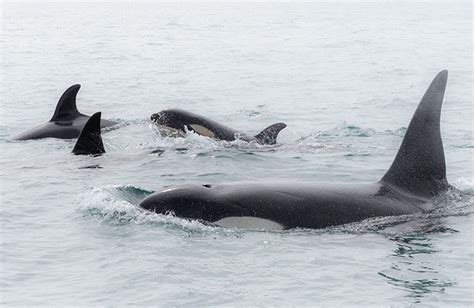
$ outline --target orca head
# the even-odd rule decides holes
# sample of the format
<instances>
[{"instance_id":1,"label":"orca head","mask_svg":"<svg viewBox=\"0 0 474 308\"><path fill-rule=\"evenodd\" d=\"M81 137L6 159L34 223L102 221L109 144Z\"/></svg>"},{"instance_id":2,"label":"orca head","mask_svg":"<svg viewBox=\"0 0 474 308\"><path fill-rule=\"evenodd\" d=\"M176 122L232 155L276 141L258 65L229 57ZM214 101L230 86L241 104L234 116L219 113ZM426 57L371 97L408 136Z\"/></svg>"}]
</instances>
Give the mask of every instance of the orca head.
<instances>
[{"instance_id":1,"label":"orca head","mask_svg":"<svg viewBox=\"0 0 474 308\"><path fill-rule=\"evenodd\" d=\"M186 125L190 123L191 118L186 115L185 113L175 109L171 109L167 110L164 110L157 113L151 115L151 120L155 123L159 125L174 129L179 130L184 132Z\"/></svg>"},{"instance_id":2,"label":"orca head","mask_svg":"<svg viewBox=\"0 0 474 308\"><path fill-rule=\"evenodd\" d=\"M139 205L143 209L160 214L171 214L181 218L198 220L205 223L211 223L216 226L228 228L270 230L283 230L287 227L278 222L262 217L257 217L253 211L246 211L246 207L241 205L226 201L226 198L219 193L220 189L209 184L199 185L194 184L190 185L183 185L176 187L163 189L150 195L141 201Z\"/></svg>"},{"instance_id":3,"label":"orca head","mask_svg":"<svg viewBox=\"0 0 474 308\"><path fill-rule=\"evenodd\" d=\"M172 213L178 217L190 219L198 219L210 222L216 221L225 217L237 215L233 211L233 207L228 207L224 205L214 193L212 185L207 184L203 185L189 184L166 189L156 192L142 200L139 205L143 209L160 214L168 214Z\"/></svg>"}]
</instances>

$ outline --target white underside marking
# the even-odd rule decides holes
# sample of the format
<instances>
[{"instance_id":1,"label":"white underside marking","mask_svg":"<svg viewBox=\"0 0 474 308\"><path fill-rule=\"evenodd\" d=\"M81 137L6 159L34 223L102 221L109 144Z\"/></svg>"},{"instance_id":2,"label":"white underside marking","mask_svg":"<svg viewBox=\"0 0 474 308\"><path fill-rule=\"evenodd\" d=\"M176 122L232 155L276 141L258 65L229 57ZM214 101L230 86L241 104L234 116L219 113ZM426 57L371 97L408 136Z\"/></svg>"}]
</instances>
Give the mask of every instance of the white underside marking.
<instances>
[{"instance_id":1,"label":"white underside marking","mask_svg":"<svg viewBox=\"0 0 474 308\"><path fill-rule=\"evenodd\" d=\"M202 126L197 124L190 124L191 128L198 134L207 137L214 138L215 136L215 134L211 131L205 127Z\"/></svg>"},{"instance_id":2,"label":"white underside marking","mask_svg":"<svg viewBox=\"0 0 474 308\"><path fill-rule=\"evenodd\" d=\"M280 224L270 220L254 217L245 216L241 217L227 217L213 223L222 227L228 228L251 229L275 230L283 230L284 226Z\"/></svg>"}]
</instances>

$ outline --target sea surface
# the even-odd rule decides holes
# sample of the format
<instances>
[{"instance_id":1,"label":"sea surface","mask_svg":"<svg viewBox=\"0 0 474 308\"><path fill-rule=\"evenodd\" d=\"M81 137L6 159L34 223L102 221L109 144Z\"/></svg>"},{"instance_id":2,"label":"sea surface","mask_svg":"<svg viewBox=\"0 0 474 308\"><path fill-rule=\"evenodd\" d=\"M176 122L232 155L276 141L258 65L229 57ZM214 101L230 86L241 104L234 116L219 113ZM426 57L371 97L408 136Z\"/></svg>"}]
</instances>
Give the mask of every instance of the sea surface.
<instances>
[{"instance_id":1,"label":"sea surface","mask_svg":"<svg viewBox=\"0 0 474 308\"><path fill-rule=\"evenodd\" d=\"M2 2L1 31L0 185L1 189L0 226L1 245L0 305L5 306L217 306L416 306L461 307L474 305L473 225L474 177L472 30L472 3L456 1L434 2L337 2L301 3L261 2L224 3L82 2L70 3ZM322 230L295 229L281 232L227 229L140 211L136 205L147 195L164 187L187 183L282 182L374 182L382 177L394 158L415 108L432 79L443 68L450 72L441 122L449 183L458 188L436 198L433 210L423 214L374 219ZM96 157L71 155L75 140L46 139L14 142L12 136L50 119L61 93L75 82L83 85L78 95L78 109L87 115L101 110L104 118L120 121L119 126L102 134L107 154ZM164 138L149 120L151 114L167 108L181 108L201 114L253 135L274 122L288 123L273 146L217 141L190 133L184 138Z\"/></svg>"}]
</instances>

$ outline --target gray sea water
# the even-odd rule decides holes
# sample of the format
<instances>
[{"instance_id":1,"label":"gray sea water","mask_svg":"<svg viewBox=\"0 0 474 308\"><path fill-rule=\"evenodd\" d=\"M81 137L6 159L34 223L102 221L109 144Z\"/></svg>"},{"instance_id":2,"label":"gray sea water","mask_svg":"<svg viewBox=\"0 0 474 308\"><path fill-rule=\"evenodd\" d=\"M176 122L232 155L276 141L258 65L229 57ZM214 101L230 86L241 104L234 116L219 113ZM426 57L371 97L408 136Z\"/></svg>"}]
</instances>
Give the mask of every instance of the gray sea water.
<instances>
[{"instance_id":1,"label":"gray sea water","mask_svg":"<svg viewBox=\"0 0 474 308\"><path fill-rule=\"evenodd\" d=\"M473 204L474 198L473 134L472 7L471 2L410 2L222 3L85 3L2 3L0 143L1 181L1 246L0 305L50 305L245 306L427 306L452 307L473 306ZM217 228L168 216L141 213L136 206L146 195L165 186L187 183L229 183L242 181L335 182L368 182L380 179L393 160L415 108L434 75L443 68L450 72L441 121L449 182L459 189L439 197L432 212L404 217L380 218L323 230L293 230L278 232ZM101 110L104 118L119 120L120 126L103 134L107 154L97 157L71 155L74 140L45 139L30 141L11 141L13 135L50 119L61 92L74 83L83 84L78 96L78 110L88 114ZM187 109L253 134L272 123L282 121L288 124L275 146L221 142L191 134L177 139L162 137L148 119L153 112L172 107Z\"/></svg>"}]
</instances>

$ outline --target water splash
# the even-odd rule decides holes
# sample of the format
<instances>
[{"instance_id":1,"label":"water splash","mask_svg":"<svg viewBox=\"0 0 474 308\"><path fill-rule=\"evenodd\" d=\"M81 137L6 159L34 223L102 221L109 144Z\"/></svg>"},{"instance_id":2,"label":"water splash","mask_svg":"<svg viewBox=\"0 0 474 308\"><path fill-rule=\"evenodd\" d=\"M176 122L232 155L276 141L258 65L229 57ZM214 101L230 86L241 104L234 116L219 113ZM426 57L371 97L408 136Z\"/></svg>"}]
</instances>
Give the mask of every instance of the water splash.
<instances>
[{"instance_id":1,"label":"water splash","mask_svg":"<svg viewBox=\"0 0 474 308\"><path fill-rule=\"evenodd\" d=\"M213 233L217 232L222 233L235 233L235 230L227 230L194 220L182 219L175 216L171 213L164 215L147 211L141 208L137 205L141 200L152 192L130 185L117 186L92 187L80 196L80 200L77 211L84 217L91 217L98 220L101 223L113 225L143 225L156 226L168 229L184 231L188 233Z\"/></svg>"}]
</instances>

